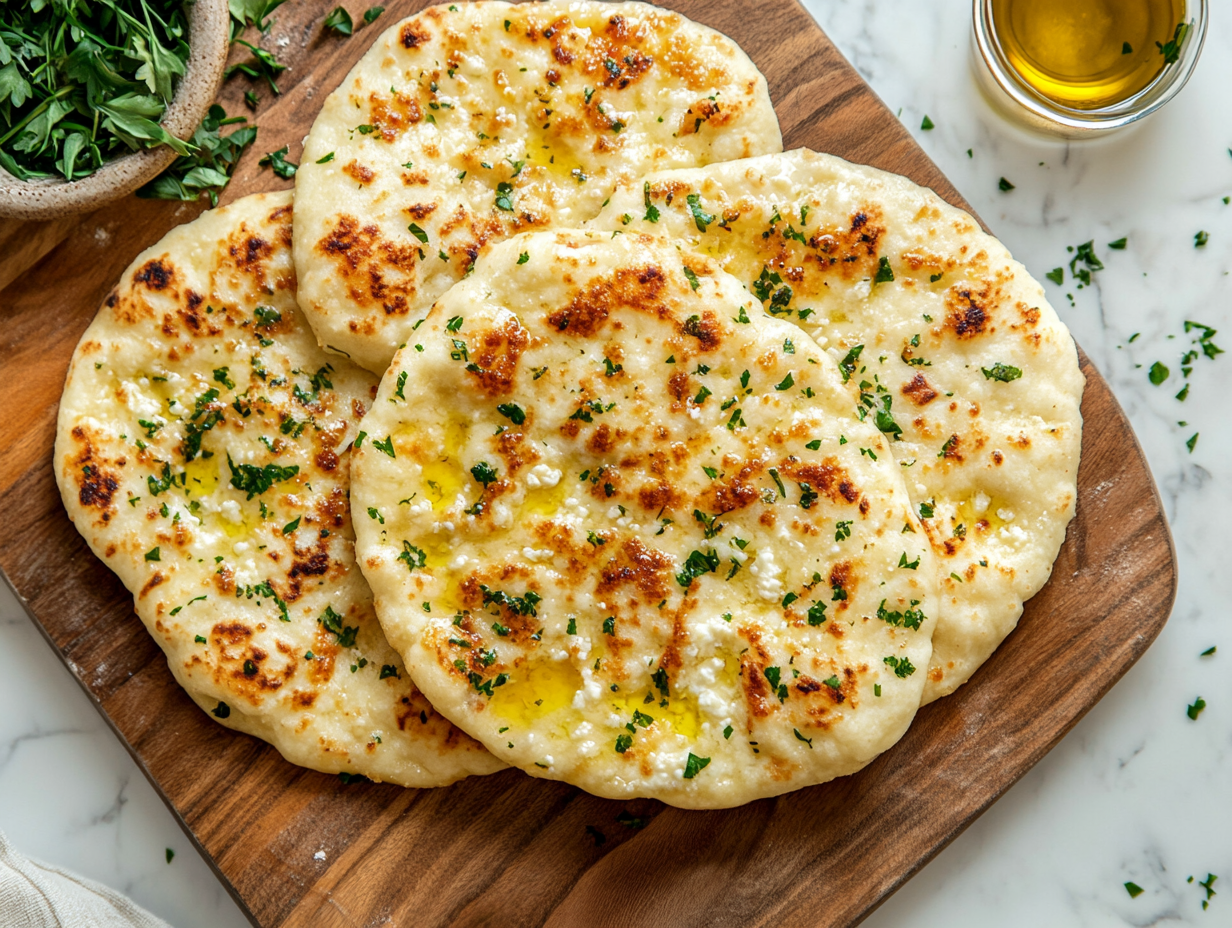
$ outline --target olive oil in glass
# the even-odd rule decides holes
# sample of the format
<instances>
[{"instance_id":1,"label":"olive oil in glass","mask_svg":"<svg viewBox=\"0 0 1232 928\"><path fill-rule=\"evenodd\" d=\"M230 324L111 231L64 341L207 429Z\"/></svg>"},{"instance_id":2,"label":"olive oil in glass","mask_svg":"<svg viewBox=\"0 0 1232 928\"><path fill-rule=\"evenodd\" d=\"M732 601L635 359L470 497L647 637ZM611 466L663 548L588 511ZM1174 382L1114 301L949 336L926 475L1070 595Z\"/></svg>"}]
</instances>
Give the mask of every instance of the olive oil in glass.
<instances>
[{"instance_id":1,"label":"olive oil in glass","mask_svg":"<svg viewBox=\"0 0 1232 928\"><path fill-rule=\"evenodd\" d=\"M991 24L1006 60L1023 82L1045 97L1062 106L1082 110L1098 109L1125 101L1147 88L1176 59L1186 28L1185 0L991 0Z\"/></svg>"}]
</instances>

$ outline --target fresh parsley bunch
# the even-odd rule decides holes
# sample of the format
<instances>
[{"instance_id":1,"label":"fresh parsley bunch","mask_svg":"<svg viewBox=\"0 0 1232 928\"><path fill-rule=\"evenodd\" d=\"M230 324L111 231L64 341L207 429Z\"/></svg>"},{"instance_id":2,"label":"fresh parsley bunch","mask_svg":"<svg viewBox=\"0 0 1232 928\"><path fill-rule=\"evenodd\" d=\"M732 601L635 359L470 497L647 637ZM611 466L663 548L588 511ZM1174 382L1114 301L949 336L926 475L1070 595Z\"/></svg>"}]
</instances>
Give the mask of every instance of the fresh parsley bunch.
<instances>
[{"instance_id":1,"label":"fresh parsley bunch","mask_svg":"<svg viewBox=\"0 0 1232 928\"><path fill-rule=\"evenodd\" d=\"M136 150L166 145L185 158L193 149L158 125L186 68L188 53L185 5L177 0L11 0L0 3L0 166L21 180L57 176L72 180L89 175L111 158Z\"/></svg>"}]
</instances>

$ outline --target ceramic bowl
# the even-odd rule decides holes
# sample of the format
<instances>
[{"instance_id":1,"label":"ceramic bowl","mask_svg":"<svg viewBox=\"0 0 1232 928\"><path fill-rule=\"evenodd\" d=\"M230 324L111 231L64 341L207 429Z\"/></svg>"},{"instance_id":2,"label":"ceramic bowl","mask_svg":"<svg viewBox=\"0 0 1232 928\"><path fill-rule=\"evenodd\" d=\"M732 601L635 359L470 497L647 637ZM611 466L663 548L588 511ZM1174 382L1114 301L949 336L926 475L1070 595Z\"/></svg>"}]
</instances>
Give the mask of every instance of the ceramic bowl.
<instances>
[{"instance_id":1,"label":"ceramic bowl","mask_svg":"<svg viewBox=\"0 0 1232 928\"><path fill-rule=\"evenodd\" d=\"M0 168L0 216L28 220L45 220L87 211L131 193L157 175L175 160L177 154L165 145L123 155L107 162L91 175L71 182L54 178L22 181ZM207 113L216 96L222 80L229 46L228 0L195 0L189 11L189 58L183 75L161 123L168 132L181 139L188 139Z\"/></svg>"}]
</instances>

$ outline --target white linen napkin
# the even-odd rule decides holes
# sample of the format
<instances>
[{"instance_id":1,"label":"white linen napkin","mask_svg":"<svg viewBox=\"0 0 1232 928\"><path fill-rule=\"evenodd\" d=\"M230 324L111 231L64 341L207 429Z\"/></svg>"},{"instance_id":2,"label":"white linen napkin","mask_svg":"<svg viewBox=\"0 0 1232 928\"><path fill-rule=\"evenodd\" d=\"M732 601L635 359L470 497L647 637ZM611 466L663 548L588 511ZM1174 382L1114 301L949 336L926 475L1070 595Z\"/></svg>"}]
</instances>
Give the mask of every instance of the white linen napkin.
<instances>
[{"instance_id":1,"label":"white linen napkin","mask_svg":"<svg viewBox=\"0 0 1232 928\"><path fill-rule=\"evenodd\" d=\"M0 923L6 928L171 928L167 923L153 916L125 897L103 885L57 868L21 856L0 831Z\"/></svg>"}]
</instances>

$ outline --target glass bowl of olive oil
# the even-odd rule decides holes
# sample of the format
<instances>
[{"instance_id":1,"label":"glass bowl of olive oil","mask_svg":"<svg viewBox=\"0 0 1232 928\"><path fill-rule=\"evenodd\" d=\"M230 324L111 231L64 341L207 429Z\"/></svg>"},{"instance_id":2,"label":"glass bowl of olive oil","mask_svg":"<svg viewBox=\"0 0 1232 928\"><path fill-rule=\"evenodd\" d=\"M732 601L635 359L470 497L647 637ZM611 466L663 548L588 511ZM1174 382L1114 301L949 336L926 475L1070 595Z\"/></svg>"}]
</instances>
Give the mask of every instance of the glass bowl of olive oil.
<instances>
[{"instance_id":1,"label":"glass bowl of olive oil","mask_svg":"<svg viewBox=\"0 0 1232 928\"><path fill-rule=\"evenodd\" d=\"M981 88L1004 113L1033 129L1069 138L1093 137L1136 123L1168 102L1186 84L1200 55L1207 27L1209 0L974 0L973 63Z\"/></svg>"}]
</instances>

